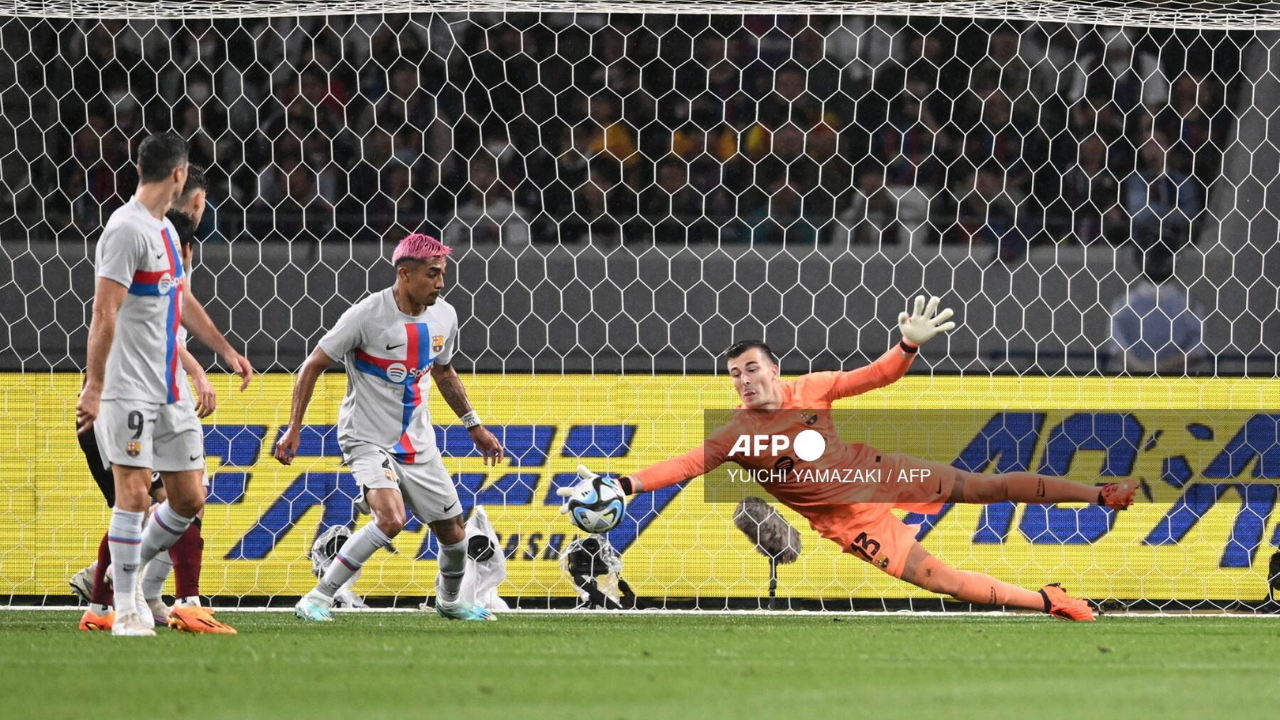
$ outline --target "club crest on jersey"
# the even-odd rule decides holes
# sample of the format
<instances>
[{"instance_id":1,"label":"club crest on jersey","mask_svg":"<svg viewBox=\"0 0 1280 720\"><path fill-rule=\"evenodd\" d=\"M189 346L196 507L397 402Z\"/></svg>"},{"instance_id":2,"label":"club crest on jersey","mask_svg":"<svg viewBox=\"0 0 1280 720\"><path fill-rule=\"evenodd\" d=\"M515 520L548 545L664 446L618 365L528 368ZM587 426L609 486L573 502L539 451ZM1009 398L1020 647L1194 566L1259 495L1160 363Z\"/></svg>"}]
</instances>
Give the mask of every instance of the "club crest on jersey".
<instances>
[{"instance_id":1,"label":"club crest on jersey","mask_svg":"<svg viewBox=\"0 0 1280 720\"><path fill-rule=\"evenodd\" d=\"M800 412L801 418L805 425L810 426L814 425L818 419L818 414L812 410L801 410Z\"/></svg>"},{"instance_id":2,"label":"club crest on jersey","mask_svg":"<svg viewBox=\"0 0 1280 720\"><path fill-rule=\"evenodd\" d=\"M432 352L438 354L443 350L445 339L445 335L432 335L431 342Z\"/></svg>"},{"instance_id":3,"label":"club crest on jersey","mask_svg":"<svg viewBox=\"0 0 1280 720\"><path fill-rule=\"evenodd\" d=\"M126 445L126 453L131 457L136 457L141 453L142 445L140 441L129 441Z\"/></svg>"}]
</instances>

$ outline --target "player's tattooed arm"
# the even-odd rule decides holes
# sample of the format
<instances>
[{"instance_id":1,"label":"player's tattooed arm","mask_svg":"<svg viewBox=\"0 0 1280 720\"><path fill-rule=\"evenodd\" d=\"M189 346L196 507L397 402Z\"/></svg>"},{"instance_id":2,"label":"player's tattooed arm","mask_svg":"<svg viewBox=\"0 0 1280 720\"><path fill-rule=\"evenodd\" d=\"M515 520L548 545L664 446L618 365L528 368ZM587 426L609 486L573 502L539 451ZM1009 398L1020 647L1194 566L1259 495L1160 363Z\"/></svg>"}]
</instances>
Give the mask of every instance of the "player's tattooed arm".
<instances>
[{"instance_id":1,"label":"player's tattooed arm","mask_svg":"<svg viewBox=\"0 0 1280 720\"><path fill-rule=\"evenodd\" d=\"M300 442L300 432L304 417L312 397L315 385L320 375L333 364L334 360L318 346L303 364L293 388L291 407L288 426L276 444L273 455L282 464L289 465L296 455Z\"/></svg>"},{"instance_id":2,"label":"player's tattooed arm","mask_svg":"<svg viewBox=\"0 0 1280 720\"><path fill-rule=\"evenodd\" d=\"M433 381L448 405L460 419L464 419L474 413L461 380L452 365L437 363L431 369ZM490 431L477 421L475 425L468 428L473 441L488 465L496 465L504 459L504 452L501 444Z\"/></svg>"},{"instance_id":3,"label":"player's tattooed arm","mask_svg":"<svg viewBox=\"0 0 1280 720\"><path fill-rule=\"evenodd\" d=\"M433 380L442 397L458 417L462 417L473 411L464 386L452 365L446 365L437 363L432 366Z\"/></svg>"},{"instance_id":4,"label":"player's tattooed arm","mask_svg":"<svg viewBox=\"0 0 1280 720\"><path fill-rule=\"evenodd\" d=\"M80 435L91 429L99 411L107 358L114 338L118 312L127 294L127 287L111 279L99 277L96 282L93 309L89 332L86 363L86 382L77 404L77 431Z\"/></svg>"},{"instance_id":5,"label":"player's tattooed arm","mask_svg":"<svg viewBox=\"0 0 1280 720\"><path fill-rule=\"evenodd\" d=\"M188 331L221 357L235 374L239 375L242 381L241 392L247 388L254 373L254 369L246 358L234 350L210 318L203 306L189 289L183 293L183 313L182 324Z\"/></svg>"}]
</instances>

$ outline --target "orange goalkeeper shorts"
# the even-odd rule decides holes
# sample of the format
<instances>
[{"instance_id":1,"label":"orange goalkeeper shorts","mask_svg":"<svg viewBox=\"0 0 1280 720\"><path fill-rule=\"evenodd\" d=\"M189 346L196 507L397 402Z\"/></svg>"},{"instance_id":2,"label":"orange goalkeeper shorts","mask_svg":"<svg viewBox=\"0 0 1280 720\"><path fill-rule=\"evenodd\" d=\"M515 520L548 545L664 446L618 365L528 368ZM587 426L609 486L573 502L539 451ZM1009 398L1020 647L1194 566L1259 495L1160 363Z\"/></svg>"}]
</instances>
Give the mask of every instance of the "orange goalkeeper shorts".
<instances>
[{"instance_id":1,"label":"orange goalkeeper shorts","mask_svg":"<svg viewBox=\"0 0 1280 720\"><path fill-rule=\"evenodd\" d=\"M854 555L896 578L901 578L909 552L916 542L917 527L908 525L889 511L896 508L924 514L936 514L950 498L957 472L954 467L898 454L883 454L880 461L881 478L885 486L882 503L854 503L846 505L830 505L805 513L812 528L822 536L840 545L843 551Z\"/></svg>"}]
</instances>

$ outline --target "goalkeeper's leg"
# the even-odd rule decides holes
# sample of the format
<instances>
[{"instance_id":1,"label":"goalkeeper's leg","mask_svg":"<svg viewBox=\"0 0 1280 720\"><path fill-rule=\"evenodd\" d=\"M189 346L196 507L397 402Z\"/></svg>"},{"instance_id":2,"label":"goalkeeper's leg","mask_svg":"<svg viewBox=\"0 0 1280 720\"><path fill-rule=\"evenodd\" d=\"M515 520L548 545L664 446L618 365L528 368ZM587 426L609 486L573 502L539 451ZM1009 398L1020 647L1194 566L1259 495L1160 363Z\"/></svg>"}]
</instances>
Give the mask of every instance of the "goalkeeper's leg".
<instances>
[{"instance_id":1,"label":"goalkeeper's leg","mask_svg":"<svg viewBox=\"0 0 1280 720\"><path fill-rule=\"evenodd\" d=\"M1115 509L1126 509L1132 504L1138 483L1132 479L1099 487L1078 483L1062 478L1023 472L988 474L957 471L950 495L950 501L971 504L988 504L1007 501L1038 504L1048 504L1064 502L1077 502L1103 505Z\"/></svg>"},{"instance_id":2,"label":"goalkeeper's leg","mask_svg":"<svg viewBox=\"0 0 1280 720\"><path fill-rule=\"evenodd\" d=\"M1070 597L1058 584L1048 585L1037 592L1009 584L984 574L960 570L945 565L916 542L908 552L901 579L929 591L950 596L963 602L1021 608L1041 611L1063 619L1086 621L1095 619L1092 610L1086 601Z\"/></svg>"},{"instance_id":3,"label":"goalkeeper's leg","mask_svg":"<svg viewBox=\"0 0 1280 720\"><path fill-rule=\"evenodd\" d=\"M1139 483L1133 480L1107 484L1100 487L1078 483L1062 478L1019 472L995 474L964 472L950 465L930 461L903 454L886 453L877 457L877 465L873 466L885 483L892 486L887 492L895 507L925 514L936 514L947 503L988 504L1007 501L1038 504L1077 502L1101 505L1114 509L1126 509L1132 504Z\"/></svg>"},{"instance_id":4,"label":"goalkeeper's leg","mask_svg":"<svg viewBox=\"0 0 1280 720\"><path fill-rule=\"evenodd\" d=\"M985 575L951 568L928 553L914 538L919 526L909 526L888 511L890 506L874 504L831 508L808 517L810 524L821 535L839 544L845 552L852 554L893 576L930 591L951 596L964 602L997 605L1042 611L1064 619L1093 620L1092 609L1085 601L1070 597L1057 585L1048 585L1038 591L1024 589Z\"/></svg>"}]
</instances>

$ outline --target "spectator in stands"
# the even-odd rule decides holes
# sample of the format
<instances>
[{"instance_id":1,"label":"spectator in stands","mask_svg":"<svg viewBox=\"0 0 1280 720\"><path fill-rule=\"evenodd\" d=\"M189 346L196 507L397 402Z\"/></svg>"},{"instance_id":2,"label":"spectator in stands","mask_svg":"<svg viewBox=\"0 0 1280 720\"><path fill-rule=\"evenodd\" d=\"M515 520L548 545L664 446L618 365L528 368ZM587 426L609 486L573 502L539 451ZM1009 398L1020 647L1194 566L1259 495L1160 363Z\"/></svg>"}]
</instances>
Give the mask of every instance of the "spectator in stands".
<instances>
[{"instance_id":1,"label":"spectator in stands","mask_svg":"<svg viewBox=\"0 0 1280 720\"><path fill-rule=\"evenodd\" d=\"M930 108L923 100L930 90L919 80L909 80L906 91L899 94L890 107L889 122L872 135L872 155L884 166L883 183L885 191L877 196L878 200L895 204L891 216L897 220L898 240L904 242L917 231L926 232L932 200L946 178L945 161L950 158L954 146L951 138ZM878 191L878 182L868 180ZM923 241L924 237L916 237L917 242Z\"/></svg>"},{"instance_id":2,"label":"spectator in stands","mask_svg":"<svg viewBox=\"0 0 1280 720\"><path fill-rule=\"evenodd\" d=\"M1020 106L1019 112L1029 111L1047 98L1056 90L1057 74L1046 58L1047 48L1034 35L1020 33L1007 25L998 29L990 35L989 48L985 59L974 71L975 82L999 90Z\"/></svg>"},{"instance_id":3,"label":"spectator in stands","mask_svg":"<svg viewBox=\"0 0 1280 720\"><path fill-rule=\"evenodd\" d=\"M393 160L384 171L384 181L385 192L391 200L394 218L391 232L392 236L409 233L420 228L426 218L426 199L416 188L431 186L426 182L415 184L411 182L411 170L407 165Z\"/></svg>"},{"instance_id":4,"label":"spectator in stands","mask_svg":"<svg viewBox=\"0 0 1280 720\"><path fill-rule=\"evenodd\" d=\"M468 244L500 244L505 247L521 247L529 243L529 225L522 210L514 204L511 189L499 180L495 158L481 153L469 165L469 183L457 209L456 215L444 229L445 242L450 245Z\"/></svg>"},{"instance_id":5,"label":"spectator in stands","mask_svg":"<svg viewBox=\"0 0 1280 720\"><path fill-rule=\"evenodd\" d=\"M1206 153L1210 146L1211 120L1209 110L1216 105L1214 84L1208 80L1199 80L1189 74L1183 74L1173 84L1169 105L1156 116L1155 125L1172 143L1170 162L1174 169L1189 176L1198 176L1202 180L1208 180L1211 173L1216 172L1216 150Z\"/></svg>"},{"instance_id":6,"label":"spectator in stands","mask_svg":"<svg viewBox=\"0 0 1280 720\"><path fill-rule=\"evenodd\" d=\"M961 198L957 222L952 232L953 240L966 244L982 244L994 246L1000 260L1010 262L1023 258L1027 248L1026 218L1022 210L1024 198L1018 189L1007 184L1002 168L994 163L988 163L979 169L956 190L956 196Z\"/></svg>"},{"instance_id":7,"label":"spectator in stands","mask_svg":"<svg viewBox=\"0 0 1280 720\"><path fill-rule=\"evenodd\" d=\"M611 95L601 94L593 97L590 101L590 120L582 125L588 134L587 149L590 157L601 154L605 154L629 167L634 167L640 160L634 135L629 127L622 121L619 110L619 103Z\"/></svg>"},{"instance_id":8,"label":"spectator in stands","mask_svg":"<svg viewBox=\"0 0 1280 720\"><path fill-rule=\"evenodd\" d=\"M838 66L845 68L845 76L853 87L867 88L871 86L877 70L886 66L903 63L907 55L907 44L901 18L848 14L840 17L831 30L826 42L826 51Z\"/></svg>"},{"instance_id":9,"label":"spectator in stands","mask_svg":"<svg viewBox=\"0 0 1280 720\"><path fill-rule=\"evenodd\" d=\"M770 155L776 156L784 162L792 160L804 151L804 132L813 127L821 118L821 106L814 97L806 92L804 71L796 65L787 65L777 71L772 84L773 88L759 102L756 115L758 119L746 129L742 140L748 155L754 161L760 161Z\"/></svg>"},{"instance_id":10,"label":"spectator in stands","mask_svg":"<svg viewBox=\"0 0 1280 720\"><path fill-rule=\"evenodd\" d=\"M1142 105L1161 105L1168 100L1168 81L1159 70L1159 58L1146 48L1136 48L1128 28L1096 28L1080 40L1078 61L1071 66L1072 78L1068 98L1074 102L1083 98L1102 99L1115 103L1120 113L1125 114Z\"/></svg>"},{"instance_id":11,"label":"spectator in stands","mask_svg":"<svg viewBox=\"0 0 1280 720\"><path fill-rule=\"evenodd\" d=\"M288 179L292 173L302 162L302 148L296 136L286 133L275 144L273 151L273 162L268 163L262 170L257 179L257 197L254 203L259 206L275 206L288 194Z\"/></svg>"},{"instance_id":12,"label":"spectator in stands","mask_svg":"<svg viewBox=\"0 0 1280 720\"><path fill-rule=\"evenodd\" d=\"M1009 98L1000 89L992 88L981 94L980 115L965 134L963 159L978 165L991 160L1000 167L1004 184L1025 196L1030 190L1031 166L1035 159L1047 150L1041 146L1041 135L1035 131L1034 122L1025 116L1015 116Z\"/></svg>"},{"instance_id":13,"label":"spectator in stands","mask_svg":"<svg viewBox=\"0 0 1280 720\"><path fill-rule=\"evenodd\" d=\"M418 69L414 66L406 63L397 66L391 72L387 91L371 109L371 114L361 122L363 127L376 126L388 132L397 133L406 125L423 131L435 117L434 107L430 97L420 86Z\"/></svg>"},{"instance_id":14,"label":"spectator in stands","mask_svg":"<svg viewBox=\"0 0 1280 720\"><path fill-rule=\"evenodd\" d=\"M645 189L640 195L641 211L645 218L654 228L654 238L656 242L673 242L682 243L697 239L714 240L714 237L692 237L689 229L697 223L702 234L707 231L699 225L703 218L701 196L688 182L684 160L674 159L665 161L658 166L656 184Z\"/></svg>"},{"instance_id":15,"label":"spectator in stands","mask_svg":"<svg viewBox=\"0 0 1280 720\"><path fill-rule=\"evenodd\" d=\"M1120 184L1113 169L1108 164L1108 148L1099 136L1094 133L1078 144L1078 155L1063 177L1062 198L1066 205L1064 214L1070 218L1070 228L1078 242L1087 244L1104 237L1114 243L1124 240L1127 223L1120 196ZM1054 207L1049 211L1055 215L1058 208Z\"/></svg>"},{"instance_id":16,"label":"spectator in stands","mask_svg":"<svg viewBox=\"0 0 1280 720\"><path fill-rule=\"evenodd\" d=\"M878 245L897 242L901 239L897 231L901 224L895 221L895 209L898 201L884 185L884 169L876 163L869 163L867 167L858 169L857 178L858 186L851 194L851 202L831 226L831 241L838 246L858 244Z\"/></svg>"},{"instance_id":17,"label":"spectator in stands","mask_svg":"<svg viewBox=\"0 0 1280 720\"><path fill-rule=\"evenodd\" d=\"M1168 165L1168 142L1161 131L1152 129L1148 138L1139 149L1138 172L1124 182L1124 205L1131 219L1133 239L1141 246L1148 247L1159 241L1169 242L1179 246L1188 240L1191 222L1198 214L1201 208L1200 195L1195 183L1185 174Z\"/></svg>"},{"instance_id":18,"label":"spectator in stands","mask_svg":"<svg viewBox=\"0 0 1280 720\"><path fill-rule=\"evenodd\" d=\"M1238 62L1228 42L1213 45L1192 31L1173 31L1168 37L1126 29L978 21L952 26L934 19L879 16L751 16L711 24L689 16L670 19L676 32L660 38L625 16L592 16L475 16L455 22L369 14L349 17L136 22L113 20L72 25L56 33L12 23L6 31L61 44L67 70L18 75L12 84L30 102L11 107L15 132L3 147L39 146L50 162L0 151L28 175L0 223L29 218L5 228L66 227L74 208L41 200L58 192L73 199L72 177L106 213L128 197L129 146L143 129L173 124L225 181L224 229L232 233L238 208L252 207L247 227L267 228L299 163L310 170L321 197L335 207L342 236L375 239L402 214L450 223L457 202L473 211L469 164L481 147L499 159L498 178L518 194L509 201L534 223L533 237L549 243L592 235L618 241L652 235L619 231L636 213L638 193L673 183L677 170L661 166L673 154L687 163L684 183L706 204L676 203L664 217L697 211L716 230L688 236L734 238L755 209L790 206L789 197L761 200L786 187L810 226L824 226L836 212L854 228L888 215L894 235L950 226L936 217L962 210L945 188L990 184L978 166L995 159L1002 187L990 198L971 198L960 215L971 220L978 205L993 205L993 218L947 240L1007 238L1009 207L1024 225L1039 226L1041 214L1059 218L1054 238L1111 236L1114 217L1100 207L1116 178L1139 172L1119 193L1144 243L1173 227L1181 235L1221 163L1227 85ZM888 177L853 172L871 161L888 168ZM647 225L659 211L650 192L643 202ZM384 193L407 182L417 200ZM432 166L430 188L416 182L421 165ZM100 221L76 208L86 234ZM150 87L133 76L143 69L155 79ZM1159 164L1147 138L1166 149ZM1153 114L1158 135L1139 122ZM1098 177L1099 140L1106 157ZM408 170L387 170L394 157ZM581 212L597 208L589 227Z\"/></svg>"},{"instance_id":19,"label":"spectator in stands","mask_svg":"<svg viewBox=\"0 0 1280 720\"><path fill-rule=\"evenodd\" d=\"M793 187L780 178L772 187L771 192L764 202L751 213L746 220L747 225L751 230L750 240L754 243L811 246L816 244L818 237L817 228L804 216L802 195Z\"/></svg>"},{"instance_id":20,"label":"spectator in stands","mask_svg":"<svg viewBox=\"0 0 1280 720\"><path fill-rule=\"evenodd\" d=\"M285 198L274 208L271 218L275 235L272 239L294 242L306 240L320 241L325 239L333 225L333 210L317 192L314 171L298 164L287 177ZM264 232L263 236L272 237Z\"/></svg>"},{"instance_id":21,"label":"spectator in stands","mask_svg":"<svg viewBox=\"0 0 1280 720\"><path fill-rule=\"evenodd\" d=\"M1134 373L1179 374L1194 370L1209 356L1202 342L1203 309L1192 304L1185 289L1174 280L1175 253L1164 243L1156 243L1145 250L1135 249L1135 259L1142 270L1142 276L1111 307L1112 345L1117 352L1112 366L1118 371Z\"/></svg>"}]
</instances>

